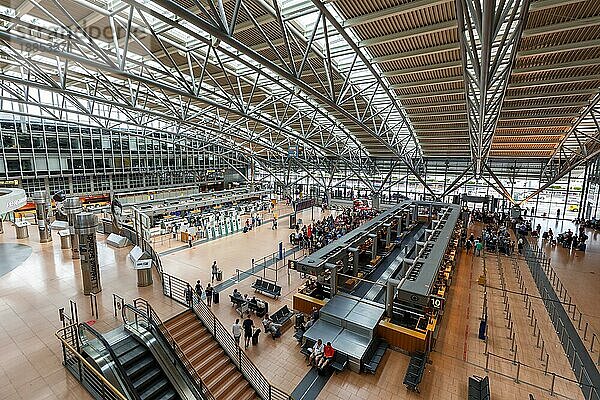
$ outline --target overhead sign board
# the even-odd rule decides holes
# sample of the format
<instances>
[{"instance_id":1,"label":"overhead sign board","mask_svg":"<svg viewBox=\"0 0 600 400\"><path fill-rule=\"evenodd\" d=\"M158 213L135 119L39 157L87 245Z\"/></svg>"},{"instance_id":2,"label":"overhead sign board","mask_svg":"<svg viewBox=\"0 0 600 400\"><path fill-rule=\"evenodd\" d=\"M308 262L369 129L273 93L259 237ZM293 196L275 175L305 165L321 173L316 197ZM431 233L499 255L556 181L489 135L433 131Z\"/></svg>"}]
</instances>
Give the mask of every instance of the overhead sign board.
<instances>
[{"instance_id":1,"label":"overhead sign board","mask_svg":"<svg viewBox=\"0 0 600 400\"><path fill-rule=\"evenodd\" d=\"M24 206L27 202L27 196L24 190L19 188L4 188L0 190L0 215L16 210Z\"/></svg>"}]
</instances>

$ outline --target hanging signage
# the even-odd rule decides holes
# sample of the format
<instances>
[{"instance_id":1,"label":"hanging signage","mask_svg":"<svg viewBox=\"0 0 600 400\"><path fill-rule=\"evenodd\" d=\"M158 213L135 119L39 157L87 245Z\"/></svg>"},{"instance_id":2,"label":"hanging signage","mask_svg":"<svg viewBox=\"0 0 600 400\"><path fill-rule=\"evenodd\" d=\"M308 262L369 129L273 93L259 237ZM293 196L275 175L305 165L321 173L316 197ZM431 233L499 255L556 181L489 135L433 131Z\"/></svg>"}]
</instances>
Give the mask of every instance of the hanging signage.
<instances>
[{"instance_id":1,"label":"hanging signage","mask_svg":"<svg viewBox=\"0 0 600 400\"><path fill-rule=\"evenodd\" d=\"M15 188L7 188L5 189L0 189L0 215L16 210L22 207L27 204L27 197L23 189Z\"/></svg>"},{"instance_id":2,"label":"hanging signage","mask_svg":"<svg viewBox=\"0 0 600 400\"><path fill-rule=\"evenodd\" d=\"M297 158L298 156L298 146L296 145L292 145L288 147L288 156L290 157Z\"/></svg>"},{"instance_id":3,"label":"hanging signage","mask_svg":"<svg viewBox=\"0 0 600 400\"><path fill-rule=\"evenodd\" d=\"M445 299L443 297L439 296L432 295L431 297L430 295L430 306L435 309L438 310L442 310L444 306Z\"/></svg>"},{"instance_id":4,"label":"hanging signage","mask_svg":"<svg viewBox=\"0 0 600 400\"><path fill-rule=\"evenodd\" d=\"M0 187L18 187L19 185L19 180L17 179L13 179L15 180L0 180Z\"/></svg>"}]
</instances>

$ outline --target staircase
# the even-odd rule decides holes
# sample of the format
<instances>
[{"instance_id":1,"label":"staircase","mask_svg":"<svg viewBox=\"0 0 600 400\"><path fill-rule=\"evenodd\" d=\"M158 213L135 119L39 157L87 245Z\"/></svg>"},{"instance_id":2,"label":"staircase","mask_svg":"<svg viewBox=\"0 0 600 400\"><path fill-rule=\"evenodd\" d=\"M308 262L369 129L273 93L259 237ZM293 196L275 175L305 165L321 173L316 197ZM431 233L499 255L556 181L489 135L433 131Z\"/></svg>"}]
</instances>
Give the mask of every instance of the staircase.
<instances>
[{"instance_id":1,"label":"staircase","mask_svg":"<svg viewBox=\"0 0 600 400\"><path fill-rule=\"evenodd\" d=\"M260 399L254 389L239 371L219 344L192 311L188 310L164 322L164 326L200 377L205 385L216 400L243 400Z\"/></svg>"},{"instance_id":2,"label":"staircase","mask_svg":"<svg viewBox=\"0 0 600 400\"><path fill-rule=\"evenodd\" d=\"M140 343L132 336L129 336L112 346L113 350L126 373L132 383L135 390L142 400L181 400L179 396L155 359L149 349Z\"/></svg>"}]
</instances>

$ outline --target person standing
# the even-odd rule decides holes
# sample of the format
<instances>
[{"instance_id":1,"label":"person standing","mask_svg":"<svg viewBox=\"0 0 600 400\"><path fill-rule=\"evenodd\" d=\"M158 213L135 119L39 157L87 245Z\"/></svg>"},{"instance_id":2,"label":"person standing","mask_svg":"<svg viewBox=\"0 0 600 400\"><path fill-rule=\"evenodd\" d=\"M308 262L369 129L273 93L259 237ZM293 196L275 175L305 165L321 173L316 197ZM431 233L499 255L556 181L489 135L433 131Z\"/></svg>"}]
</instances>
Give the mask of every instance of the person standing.
<instances>
[{"instance_id":1,"label":"person standing","mask_svg":"<svg viewBox=\"0 0 600 400\"><path fill-rule=\"evenodd\" d=\"M212 304L213 288L210 283L208 283L205 291L206 295L206 301L208 306L210 307Z\"/></svg>"},{"instance_id":2,"label":"person standing","mask_svg":"<svg viewBox=\"0 0 600 400\"><path fill-rule=\"evenodd\" d=\"M481 241L477 240L475 246L476 256L480 256L483 248L483 243Z\"/></svg>"},{"instance_id":3,"label":"person standing","mask_svg":"<svg viewBox=\"0 0 600 400\"><path fill-rule=\"evenodd\" d=\"M202 298L203 292L203 288L200 280L197 280L195 287L195 291L199 302Z\"/></svg>"},{"instance_id":4,"label":"person standing","mask_svg":"<svg viewBox=\"0 0 600 400\"><path fill-rule=\"evenodd\" d=\"M188 284L184 292L186 300L187 305L190 307L194 306L193 305L193 291L190 285Z\"/></svg>"},{"instance_id":5,"label":"person standing","mask_svg":"<svg viewBox=\"0 0 600 400\"><path fill-rule=\"evenodd\" d=\"M523 254L524 242L524 240L521 236L518 240L518 250L519 254Z\"/></svg>"},{"instance_id":6,"label":"person standing","mask_svg":"<svg viewBox=\"0 0 600 400\"><path fill-rule=\"evenodd\" d=\"M466 253L469 254L473 244L473 242L469 239L468 241L467 239L466 248Z\"/></svg>"},{"instance_id":7,"label":"person standing","mask_svg":"<svg viewBox=\"0 0 600 400\"><path fill-rule=\"evenodd\" d=\"M217 262L218 261L214 260L211 268L212 272L211 273L211 282L214 282L215 279L217 279L218 273L218 269Z\"/></svg>"},{"instance_id":8,"label":"person standing","mask_svg":"<svg viewBox=\"0 0 600 400\"><path fill-rule=\"evenodd\" d=\"M239 319L236 319L234 324L232 326L232 333L236 343L239 348L241 335L242 331L242 327L239 322L240 322Z\"/></svg>"},{"instance_id":9,"label":"person standing","mask_svg":"<svg viewBox=\"0 0 600 400\"><path fill-rule=\"evenodd\" d=\"M253 329L254 325L253 321L250 316L250 313L248 313L246 318L243 322L244 335L245 339L245 348L247 349L250 343L253 333Z\"/></svg>"}]
</instances>

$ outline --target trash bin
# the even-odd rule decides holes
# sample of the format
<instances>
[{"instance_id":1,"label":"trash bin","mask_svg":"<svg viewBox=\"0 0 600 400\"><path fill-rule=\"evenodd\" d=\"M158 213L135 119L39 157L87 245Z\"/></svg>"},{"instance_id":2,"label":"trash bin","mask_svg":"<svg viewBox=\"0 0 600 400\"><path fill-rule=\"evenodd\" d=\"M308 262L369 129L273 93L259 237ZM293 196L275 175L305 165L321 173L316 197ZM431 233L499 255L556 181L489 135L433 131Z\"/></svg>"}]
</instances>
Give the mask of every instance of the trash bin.
<instances>
[{"instance_id":1,"label":"trash bin","mask_svg":"<svg viewBox=\"0 0 600 400\"><path fill-rule=\"evenodd\" d=\"M223 277L223 272L222 270L218 270L217 273L217 281L222 281Z\"/></svg>"},{"instance_id":2,"label":"trash bin","mask_svg":"<svg viewBox=\"0 0 600 400\"><path fill-rule=\"evenodd\" d=\"M289 217L289 227L290 229L294 229L296 225L296 214L291 214Z\"/></svg>"},{"instance_id":3,"label":"trash bin","mask_svg":"<svg viewBox=\"0 0 600 400\"><path fill-rule=\"evenodd\" d=\"M217 291L213 291L213 304L218 304L219 302L219 293Z\"/></svg>"},{"instance_id":4,"label":"trash bin","mask_svg":"<svg viewBox=\"0 0 600 400\"><path fill-rule=\"evenodd\" d=\"M152 260L145 259L143 260L138 260L135 264L134 268L136 269L137 273L137 287L145 287L150 285L153 283L152 274Z\"/></svg>"},{"instance_id":5,"label":"trash bin","mask_svg":"<svg viewBox=\"0 0 600 400\"><path fill-rule=\"evenodd\" d=\"M70 249L71 245L71 241L70 232L68 229L63 230L59 231L59 235L61 244L61 249Z\"/></svg>"},{"instance_id":6,"label":"trash bin","mask_svg":"<svg viewBox=\"0 0 600 400\"><path fill-rule=\"evenodd\" d=\"M17 239L21 239L28 238L29 236L28 227L29 223L24 221L20 221L15 223L15 225L16 235Z\"/></svg>"}]
</instances>

